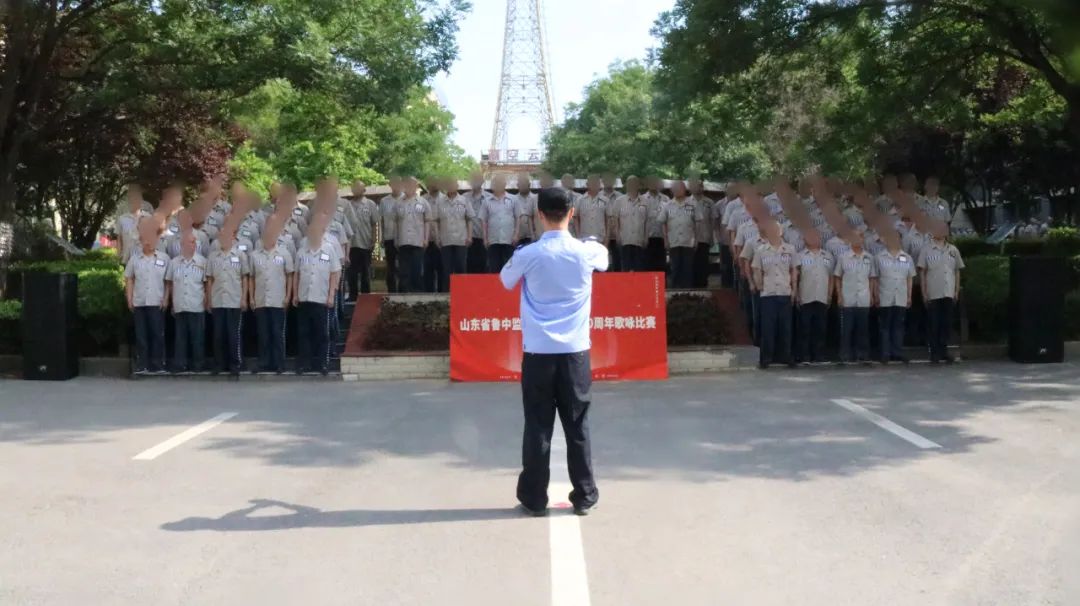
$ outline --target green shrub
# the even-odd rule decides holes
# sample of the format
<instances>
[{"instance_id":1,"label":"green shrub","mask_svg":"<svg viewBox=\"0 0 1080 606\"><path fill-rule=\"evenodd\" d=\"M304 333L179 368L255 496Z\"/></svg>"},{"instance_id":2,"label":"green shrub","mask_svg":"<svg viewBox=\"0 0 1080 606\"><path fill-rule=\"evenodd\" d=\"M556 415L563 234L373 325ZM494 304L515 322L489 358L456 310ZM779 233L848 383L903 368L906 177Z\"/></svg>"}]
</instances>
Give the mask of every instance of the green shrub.
<instances>
[{"instance_id":1,"label":"green shrub","mask_svg":"<svg viewBox=\"0 0 1080 606\"><path fill-rule=\"evenodd\" d=\"M1040 255L1044 253L1045 245L1045 240L1023 240L1012 239L1005 241L1003 247L1003 254L1006 256L1025 256Z\"/></svg>"},{"instance_id":2,"label":"green shrub","mask_svg":"<svg viewBox=\"0 0 1080 606\"><path fill-rule=\"evenodd\" d=\"M386 301L382 306L378 316L370 328L365 341L365 347L370 350L383 351L447 351L449 347L449 303L445 301L422 303L399 303Z\"/></svg>"},{"instance_id":3,"label":"green shrub","mask_svg":"<svg viewBox=\"0 0 1080 606\"><path fill-rule=\"evenodd\" d=\"M977 341L997 341L1006 333L1009 290L1009 259L1002 255L976 257L965 261L966 267L961 273L962 287L961 297L967 313L971 338Z\"/></svg>"},{"instance_id":4,"label":"green shrub","mask_svg":"<svg viewBox=\"0 0 1080 606\"><path fill-rule=\"evenodd\" d=\"M961 254L964 259L980 256L1000 254L1000 245L996 244L992 244L980 237L974 236L958 237L953 242Z\"/></svg>"},{"instance_id":5,"label":"green shrub","mask_svg":"<svg viewBox=\"0 0 1080 606\"><path fill-rule=\"evenodd\" d=\"M1071 286L1074 288L1080 287L1080 255L1076 255L1067 260L1071 271L1071 280L1072 278Z\"/></svg>"},{"instance_id":6,"label":"green shrub","mask_svg":"<svg viewBox=\"0 0 1080 606\"><path fill-rule=\"evenodd\" d=\"M704 345L721 345L730 343L730 336L728 330L728 319L724 311L712 297L705 297L686 294L677 294L667 299L667 342L669 346Z\"/></svg>"},{"instance_id":7,"label":"green shrub","mask_svg":"<svg viewBox=\"0 0 1080 606\"><path fill-rule=\"evenodd\" d=\"M0 320L10 320L19 321L21 317L22 302L18 300L0 300Z\"/></svg>"},{"instance_id":8,"label":"green shrub","mask_svg":"<svg viewBox=\"0 0 1080 606\"><path fill-rule=\"evenodd\" d=\"M1070 291L1066 296L1064 312L1065 328L1065 338L1068 340L1076 340L1080 339L1080 289Z\"/></svg>"},{"instance_id":9,"label":"green shrub","mask_svg":"<svg viewBox=\"0 0 1080 606\"><path fill-rule=\"evenodd\" d=\"M117 248L102 247L94 250L87 251L84 256L79 259L83 261L110 261L115 264L119 264L119 253Z\"/></svg>"},{"instance_id":10,"label":"green shrub","mask_svg":"<svg viewBox=\"0 0 1080 606\"><path fill-rule=\"evenodd\" d=\"M1050 229L1045 240L1045 254L1056 256L1062 256L1071 257L1080 255L1080 229L1073 227L1060 227Z\"/></svg>"}]
</instances>

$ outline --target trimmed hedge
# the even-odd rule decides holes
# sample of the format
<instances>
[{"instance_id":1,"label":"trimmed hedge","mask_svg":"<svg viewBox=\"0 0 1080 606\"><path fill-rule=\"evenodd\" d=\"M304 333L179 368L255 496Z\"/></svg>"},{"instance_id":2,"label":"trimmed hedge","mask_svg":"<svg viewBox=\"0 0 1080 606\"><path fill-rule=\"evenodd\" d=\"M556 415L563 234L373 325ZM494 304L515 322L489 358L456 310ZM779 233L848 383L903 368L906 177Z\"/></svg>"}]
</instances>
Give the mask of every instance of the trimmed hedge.
<instances>
[{"instance_id":1,"label":"trimmed hedge","mask_svg":"<svg viewBox=\"0 0 1080 606\"><path fill-rule=\"evenodd\" d=\"M992 244L980 237L969 236L965 237L959 237L952 241L964 259L968 259L978 256L995 255L1000 254L1001 248L1000 244Z\"/></svg>"},{"instance_id":2,"label":"trimmed hedge","mask_svg":"<svg viewBox=\"0 0 1080 606\"><path fill-rule=\"evenodd\" d=\"M383 351L447 351L449 347L449 303L445 301L422 303L399 303L387 301L382 306L378 316L370 328L366 338L365 347L370 350Z\"/></svg>"},{"instance_id":3,"label":"trimmed hedge","mask_svg":"<svg viewBox=\"0 0 1080 606\"><path fill-rule=\"evenodd\" d=\"M728 330L728 319L724 311L710 295L705 297L686 294L678 294L670 297L667 302L667 345L672 346L705 345L723 345L731 342Z\"/></svg>"},{"instance_id":4,"label":"trimmed hedge","mask_svg":"<svg viewBox=\"0 0 1080 606\"><path fill-rule=\"evenodd\" d=\"M1027 256L1040 255L1044 254L1046 242L1043 240L1023 240L1011 239L1004 242L1002 249L1002 253L1006 256Z\"/></svg>"},{"instance_id":5,"label":"trimmed hedge","mask_svg":"<svg viewBox=\"0 0 1080 606\"><path fill-rule=\"evenodd\" d=\"M971 339L977 341L999 341L1006 336L1009 292L1009 260L1007 256L994 255L970 258L965 260L966 267L961 273L962 288L961 297L967 312Z\"/></svg>"},{"instance_id":6,"label":"trimmed hedge","mask_svg":"<svg viewBox=\"0 0 1080 606\"><path fill-rule=\"evenodd\" d=\"M12 272L23 272L71 273L78 275L78 311L80 319L79 349L82 355L118 354L121 339L123 339L128 316L124 294L123 270L114 254L102 253L94 258L65 261L22 262L12 265Z\"/></svg>"},{"instance_id":7,"label":"trimmed hedge","mask_svg":"<svg viewBox=\"0 0 1080 606\"><path fill-rule=\"evenodd\" d=\"M1048 255L1055 256L1074 257L1080 254L1080 229L1072 227L1059 227L1050 229L1045 239L1044 253Z\"/></svg>"},{"instance_id":8,"label":"trimmed hedge","mask_svg":"<svg viewBox=\"0 0 1080 606\"><path fill-rule=\"evenodd\" d=\"M17 354L21 352L21 301L17 300L0 301L0 354Z\"/></svg>"}]
</instances>

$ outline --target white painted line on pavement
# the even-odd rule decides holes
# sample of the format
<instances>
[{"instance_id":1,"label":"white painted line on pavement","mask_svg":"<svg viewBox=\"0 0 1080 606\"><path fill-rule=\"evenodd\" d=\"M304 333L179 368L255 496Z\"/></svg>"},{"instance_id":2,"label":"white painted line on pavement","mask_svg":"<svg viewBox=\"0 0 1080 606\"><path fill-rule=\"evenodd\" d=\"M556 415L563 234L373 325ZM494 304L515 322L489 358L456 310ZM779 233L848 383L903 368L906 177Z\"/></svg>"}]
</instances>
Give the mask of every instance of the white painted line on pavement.
<instances>
[{"instance_id":1,"label":"white painted line on pavement","mask_svg":"<svg viewBox=\"0 0 1080 606\"><path fill-rule=\"evenodd\" d=\"M929 449L942 448L939 444L921 436L895 423L890 420L846 399L831 399L832 402L846 409L913 444L921 449Z\"/></svg>"},{"instance_id":2,"label":"white painted line on pavement","mask_svg":"<svg viewBox=\"0 0 1080 606\"><path fill-rule=\"evenodd\" d=\"M186 442L228 420L239 414L235 412L225 412L184 431L169 439L138 454L133 457L134 460L152 460L164 453Z\"/></svg>"},{"instance_id":3,"label":"white painted line on pavement","mask_svg":"<svg viewBox=\"0 0 1080 606\"><path fill-rule=\"evenodd\" d=\"M560 480L549 484L549 500L553 501L553 510L549 515L551 574L551 606L591 606L585 557L579 516L571 514L567 499L572 487L568 481L566 461L565 438L557 420L552 442L553 459L551 466L552 477L558 475Z\"/></svg>"}]
</instances>

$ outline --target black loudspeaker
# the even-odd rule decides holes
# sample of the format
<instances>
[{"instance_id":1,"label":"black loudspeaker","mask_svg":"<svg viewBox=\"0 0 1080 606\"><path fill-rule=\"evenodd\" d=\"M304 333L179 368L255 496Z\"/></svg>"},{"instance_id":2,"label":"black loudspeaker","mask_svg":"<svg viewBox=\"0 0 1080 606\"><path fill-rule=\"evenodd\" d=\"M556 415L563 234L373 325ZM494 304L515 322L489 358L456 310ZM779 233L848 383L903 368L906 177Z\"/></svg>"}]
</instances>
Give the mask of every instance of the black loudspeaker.
<instances>
[{"instance_id":1,"label":"black loudspeaker","mask_svg":"<svg viewBox=\"0 0 1080 606\"><path fill-rule=\"evenodd\" d=\"M1027 256L1012 256L1010 261L1009 332L1009 356L1013 361L1023 363L1059 363L1064 361L1064 305L1065 291L1068 280L1067 267L1063 258Z\"/></svg>"},{"instance_id":2,"label":"black loudspeaker","mask_svg":"<svg viewBox=\"0 0 1080 606\"><path fill-rule=\"evenodd\" d=\"M56 274L37 272L28 272L23 274L23 296L22 317L23 339L23 378L29 380L67 380L79 375L79 360L76 337L78 317L77 310L78 278L73 274Z\"/></svg>"}]
</instances>

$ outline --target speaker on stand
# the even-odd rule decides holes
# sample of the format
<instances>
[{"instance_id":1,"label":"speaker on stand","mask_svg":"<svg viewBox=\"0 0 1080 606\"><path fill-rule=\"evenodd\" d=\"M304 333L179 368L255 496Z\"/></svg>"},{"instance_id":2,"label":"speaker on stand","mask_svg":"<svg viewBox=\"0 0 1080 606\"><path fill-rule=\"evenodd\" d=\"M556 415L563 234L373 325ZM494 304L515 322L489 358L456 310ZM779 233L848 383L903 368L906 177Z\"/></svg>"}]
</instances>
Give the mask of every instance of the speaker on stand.
<instances>
[{"instance_id":1,"label":"speaker on stand","mask_svg":"<svg viewBox=\"0 0 1080 606\"><path fill-rule=\"evenodd\" d=\"M74 274L58 274L38 272L28 272L23 275L22 329L23 333L23 378L27 380L67 380L79 375L79 359L76 336L78 325L77 301L78 297L78 277Z\"/></svg>"}]
</instances>

